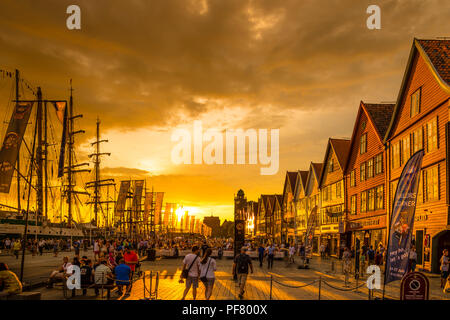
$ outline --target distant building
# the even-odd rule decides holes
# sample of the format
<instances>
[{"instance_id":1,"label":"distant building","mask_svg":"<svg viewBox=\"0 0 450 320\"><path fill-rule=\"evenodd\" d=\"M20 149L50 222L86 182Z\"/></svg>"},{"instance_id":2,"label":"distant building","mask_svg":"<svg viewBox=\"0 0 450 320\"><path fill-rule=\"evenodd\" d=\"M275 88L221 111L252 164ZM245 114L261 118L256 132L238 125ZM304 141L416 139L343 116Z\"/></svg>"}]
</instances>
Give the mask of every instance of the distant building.
<instances>
[{"instance_id":1,"label":"distant building","mask_svg":"<svg viewBox=\"0 0 450 320\"><path fill-rule=\"evenodd\" d=\"M219 237L220 233L220 218L215 216L211 216L207 217L204 217L203 219L203 223L209 227L211 228L211 236L214 237Z\"/></svg>"}]
</instances>

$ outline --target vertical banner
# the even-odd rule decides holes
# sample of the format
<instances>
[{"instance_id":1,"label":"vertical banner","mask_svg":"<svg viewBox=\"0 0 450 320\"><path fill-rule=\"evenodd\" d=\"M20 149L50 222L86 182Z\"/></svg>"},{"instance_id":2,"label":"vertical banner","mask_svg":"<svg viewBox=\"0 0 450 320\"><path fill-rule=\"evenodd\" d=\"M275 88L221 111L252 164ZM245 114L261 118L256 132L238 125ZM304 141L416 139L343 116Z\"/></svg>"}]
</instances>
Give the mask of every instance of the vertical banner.
<instances>
[{"instance_id":1,"label":"vertical banner","mask_svg":"<svg viewBox=\"0 0 450 320\"><path fill-rule=\"evenodd\" d=\"M307 223L307 228L305 238L305 248L309 246L312 246L312 238L314 235L314 230L316 222L317 217L317 213L318 209L316 205L311 211L308 218Z\"/></svg>"},{"instance_id":2,"label":"vertical banner","mask_svg":"<svg viewBox=\"0 0 450 320\"><path fill-rule=\"evenodd\" d=\"M121 183L115 207L115 216L118 217L122 217L124 213L125 209L127 194L130 188L130 185L131 181L121 181Z\"/></svg>"},{"instance_id":3,"label":"vertical banner","mask_svg":"<svg viewBox=\"0 0 450 320\"><path fill-rule=\"evenodd\" d=\"M150 214L152 204L153 200L153 192L147 192L145 193L144 204L143 221L146 225L148 222L148 218ZM155 220L155 224L156 226L156 222ZM155 217L156 219L156 216Z\"/></svg>"},{"instance_id":4,"label":"vertical banner","mask_svg":"<svg viewBox=\"0 0 450 320\"><path fill-rule=\"evenodd\" d=\"M163 202L164 192L156 192L155 195L155 206L154 210L155 220L155 225L157 225L161 224L162 220L161 215L162 217L162 208Z\"/></svg>"},{"instance_id":5,"label":"vertical banner","mask_svg":"<svg viewBox=\"0 0 450 320\"><path fill-rule=\"evenodd\" d=\"M171 203L167 203L166 201L166 204L164 212L164 225L167 227L169 227L169 218L171 214Z\"/></svg>"},{"instance_id":6,"label":"vertical banner","mask_svg":"<svg viewBox=\"0 0 450 320\"><path fill-rule=\"evenodd\" d=\"M421 168L424 151L420 150L411 157L404 167L398 183L394 199L390 221L389 238L389 244L387 250L387 256L385 284L397 280L401 280L408 270L408 261L411 242L411 235L413 230L415 210L417 198L417 193L419 185L419 175Z\"/></svg>"},{"instance_id":7,"label":"vertical banner","mask_svg":"<svg viewBox=\"0 0 450 320\"><path fill-rule=\"evenodd\" d=\"M58 161L58 178L62 177L64 174L65 151L67 136L68 118L67 103L65 102L54 102L53 104L55 108L57 117L62 124L63 126L61 141L60 150L60 155Z\"/></svg>"},{"instance_id":8,"label":"vertical banner","mask_svg":"<svg viewBox=\"0 0 450 320\"><path fill-rule=\"evenodd\" d=\"M14 110L10 121L8 127L0 153L0 193L9 193L10 187L15 165L18 157L24 133L25 133L28 122L32 109L33 103L29 102L25 103L17 103Z\"/></svg>"},{"instance_id":9,"label":"vertical banner","mask_svg":"<svg viewBox=\"0 0 450 320\"><path fill-rule=\"evenodd\" d=\"M142 196L144 184L144 180L135 180L135 185L133 198L132 203L132 210L134 214L135 219L139 219L141 208Z\"/></svg>"}]
</instances>

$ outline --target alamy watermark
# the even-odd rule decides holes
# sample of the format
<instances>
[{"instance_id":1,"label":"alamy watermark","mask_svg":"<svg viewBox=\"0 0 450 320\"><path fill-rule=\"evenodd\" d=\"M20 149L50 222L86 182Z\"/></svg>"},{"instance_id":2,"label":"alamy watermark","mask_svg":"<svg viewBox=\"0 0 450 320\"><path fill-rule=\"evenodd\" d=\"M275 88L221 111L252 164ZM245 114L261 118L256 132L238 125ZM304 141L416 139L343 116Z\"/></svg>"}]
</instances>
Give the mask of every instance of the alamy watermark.
<instances>
[{"instance_id":1,"label":"alamy watermark","mask_svg":"<svg viewBox=\"0 0 450 320\"><path fill-rule=\"evenodd\" d=\"M174 130L171 136L171 141L178 143L172 147L171 155L171 159L174 164L184 164L231 165L236 164L241 165L246 164L255 165L259 164L266 167L260 167L260 175L273 175L277 173L279 169L279 129L226 129L225 131L213 128L203 130L202 122L197 120L193 124L193 133L186 129L178 129Z\"/></svg>"}]
</instances>

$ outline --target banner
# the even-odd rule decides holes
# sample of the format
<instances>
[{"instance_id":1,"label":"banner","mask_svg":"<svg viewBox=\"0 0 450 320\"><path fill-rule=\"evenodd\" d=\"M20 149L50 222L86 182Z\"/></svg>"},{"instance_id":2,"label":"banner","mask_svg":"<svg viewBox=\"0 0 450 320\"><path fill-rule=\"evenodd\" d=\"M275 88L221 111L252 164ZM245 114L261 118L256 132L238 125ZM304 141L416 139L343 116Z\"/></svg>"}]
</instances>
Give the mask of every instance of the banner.
<instances>
[{"instance_id":1,"label":"banner","mask_svg":"<svg viewBox=\"0 0 450 320\"><path fill-rule=\"evenodd\" d=\"M63 125L62 135L60 149L60 154L58 162L58 178L62 177L64 173L65 151L67 136L68 118L67 103L65 102L54 102L53 104L56 110L56 113L58 118Z\"/></svg>"},{"instance_id":2,"label":"banner","mask_svg":"<svg viewBox=\"0 0 450 320\"><path fill-rule=\"evenodd\" d=\"M317 217L317 213L318 209L316 205L311 211L308 218L307 223L307 228L305 238L306 236L305 243L305 248L311 246L312 246L312 239L314 235L314 231L316 223Z\"/></svg>"},{"instance_id":3,"label":"banner","mask_svg":"<svg viewBox=\"0 0 450 320\"><path fill-rule=\"evenodd\" d=\"M126 201L128 192L130 188L131 181L121 181L121 183L118 196L116 203L115 210L115 217L119 217L123 216L125 209Z\"/></svg>"},{"instance_id":4,"label":"banner","mask_svg":"<svg viewBox=\"0 0 450 320\"><path fill-rule=\"evenodd\" d=\"M9 193L12 178L23 137L25 132L31 112L33 104L31 101L26 103L17 103L8 126L2 147L0 151L0 193Z\"/></svg>"},{"instance_id":5,"label":"banner","mask_svg":"<svg viewBox=\"0 0 450 320\"><path fill-rule=\"evenodd\" d=\"M162 210L163 202L164 192L156 192L155 195L156 199L155 200L155 206L154 210L155 220L155 225L157 225L161 224L162 220Z\"/></svg>"},{"instance_id":6,"label":"banner","mask_svg":"<svg viewBox=\"0 0 450 320\"><path fill-rule=\"evenodd\" d=\"M398 183L394 199L391 215L387 253L386 270L385 284L397 280L401 280L408 270L409 254L411 243L411 235L413 230L415 210L416 205L419 177L424 151L420 150L411 157L404 167Z\"/></svg>"},{"instance_id":7,"label":"banner","mask_svg":"<svg viewBox=\"0 0 450 320\"><path fill-rule=\"evenodd\" d=\"M188 227L188 223L189 219L188 211L185 211L184 219L184 223L182 225L182 229L187 231Z\"/></svg>"},{"instance_id":8,"label":"banner","mask_svg":"<svg viewBox=\"0 0 450 320\"><path fill-rule=\"evenodd\" d=\"M194 233L195 224L195 220L196 220L195 216L191 216L193 217L190 217L190 224L189 231L190 233Z\"/></svg>"},{"instance_id":9,"label":"banner","mask_svg":"<svg viewBox=\"0 0 450 320\"><path fill-rule=\"evenodd\" d=\"M132 210L134 214L135 219L139 219L141 208L142 196L144 184L144 180L135 180L135 185L133 198L132 203Z\"/></svg>"},{"instance_id":10,"label":"banner","mask_svg":"<svg viewBox=\"0 0 450 320\"><path fill-rule=\"evenodd\" d=\"M150 214L150 212L152 208L153 196L153 192L149 192L145 193L144 205L143 220L144 224L148 223L148 218ZM156 225L156 222L155 223Z\"/></svg>"}]
</instances>

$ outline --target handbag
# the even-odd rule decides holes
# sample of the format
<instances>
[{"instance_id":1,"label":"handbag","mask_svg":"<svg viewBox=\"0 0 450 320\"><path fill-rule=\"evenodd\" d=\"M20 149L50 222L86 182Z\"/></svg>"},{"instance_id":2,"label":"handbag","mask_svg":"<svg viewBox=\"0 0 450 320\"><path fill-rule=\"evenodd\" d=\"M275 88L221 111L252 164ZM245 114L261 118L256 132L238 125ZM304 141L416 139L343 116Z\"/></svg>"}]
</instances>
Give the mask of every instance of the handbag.
<instances>
[{"instance_id":1,"label":"handbag","mask_svg":"<svg viewBox=\"0 0 450 320\"><path fill-rule=\"evenodd\" d=\"M185 279L189 278L188 277L189 272L194 263L198 257L197 255L191 264L188 269L184 269L182 272L181 277Z\"/></svg>"},{"instance_id":2,"label":"handbag","mask_svg":"<svg viewBox=\"0 0 450 320\"><path fill-rule=\"evenodd\" d=\"M208 259L210 259L208 265L207 270L206 268L205 276L201 277L200 279L206 286L207 281L207 277L206 276L208 272L211 261L211 258Z\"/></svg>"}]
</instances>

